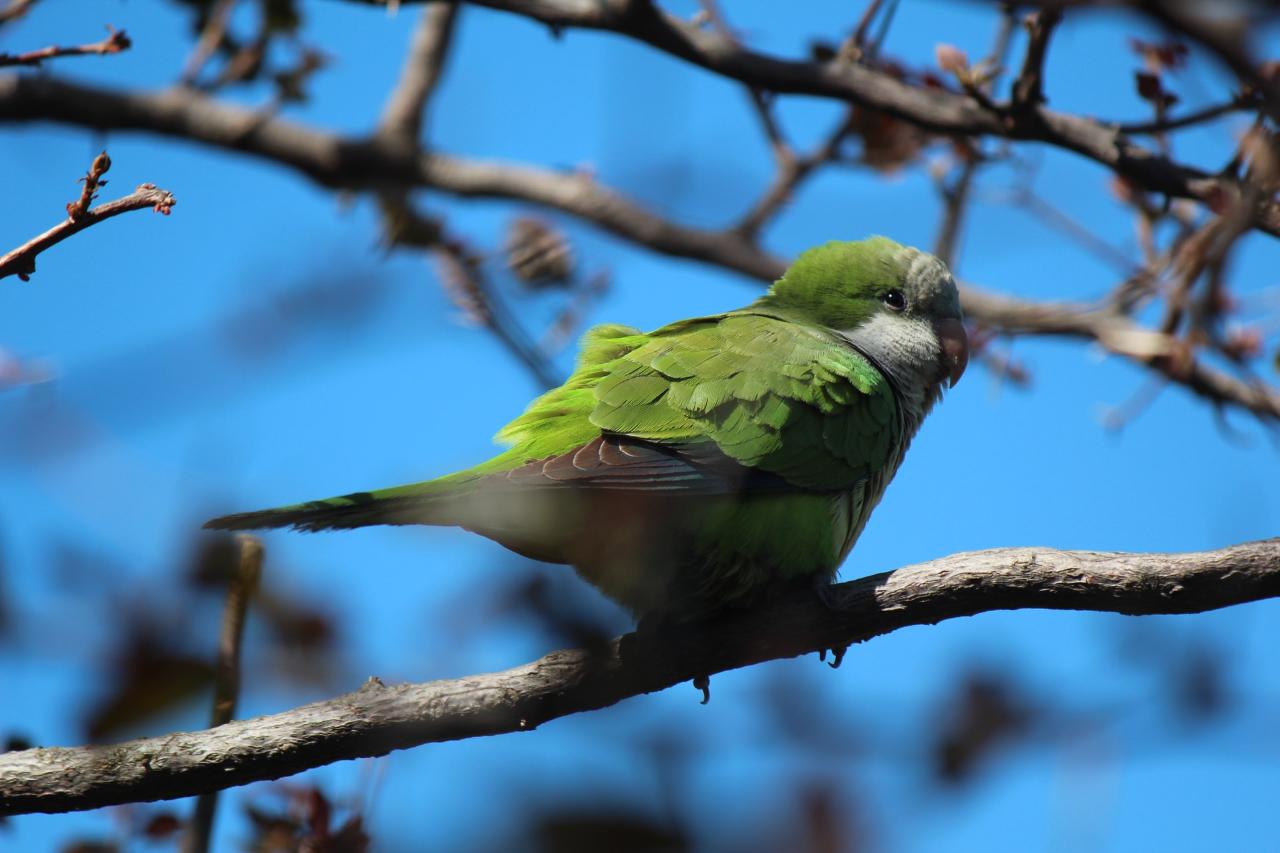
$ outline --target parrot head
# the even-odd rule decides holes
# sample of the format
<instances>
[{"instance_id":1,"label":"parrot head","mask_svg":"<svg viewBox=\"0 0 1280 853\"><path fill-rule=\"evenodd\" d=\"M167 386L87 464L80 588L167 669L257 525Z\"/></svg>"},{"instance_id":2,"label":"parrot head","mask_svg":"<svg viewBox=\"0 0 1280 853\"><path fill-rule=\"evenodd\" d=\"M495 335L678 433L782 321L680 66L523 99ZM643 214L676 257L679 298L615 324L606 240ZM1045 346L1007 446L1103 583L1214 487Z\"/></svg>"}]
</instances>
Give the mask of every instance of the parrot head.
<instances>
[{"instance_id":1,"label":"parrot head","mask_svg":"<svg viewBox=\"0 0 1280 853\"><path fill-rule=\"evenodd\" d=\"M855 242L832 241L802 253L758 303L838 332L905 390L925 393L935 390L945 381L954 387L966 368L969 352L955 280L945 263L932 255L878 236Z\"/></svg>"}]
</instances>

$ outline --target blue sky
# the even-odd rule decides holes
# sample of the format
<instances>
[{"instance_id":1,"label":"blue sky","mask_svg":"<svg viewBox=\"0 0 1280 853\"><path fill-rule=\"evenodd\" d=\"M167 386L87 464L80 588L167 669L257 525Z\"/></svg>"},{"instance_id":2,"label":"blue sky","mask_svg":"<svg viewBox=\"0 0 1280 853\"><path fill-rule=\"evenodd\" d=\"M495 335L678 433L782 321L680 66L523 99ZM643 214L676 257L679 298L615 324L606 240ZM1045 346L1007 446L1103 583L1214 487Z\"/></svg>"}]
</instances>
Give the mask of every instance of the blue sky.
<instances>
[{"instance_id":1,"label":"blue sky","mask_svg":"<svg viewBox=\"0 0 1280 853\"><path fill-rule=\"evenodd\" d=\"M31 282L0 281L0 348L22 359L45 359L54 382L0 392L0 583L19 628L0 644L0 727L48 745L81 742L83 708L101 695L104 654L113 635L107 598L163 613L200 521L209 515L427 478L485 458L492 434L539 389L493 339L461 323L424 258L383 249L371 201L338 196L268 164L183 143L36 125L0 128L0 161L8 201L0 212L0 243L15 245L56 220L93 155L105 145L114 161L104 198L148 180L178 196L172 217L130 213L45 253ZM1260 849L1280 831L1272 806L1280 775L1280 743L1263 718L1280 697L1273 651L1280 632L1280 606L1271 601L1198 616L1136 620L1076 613L1001 613L904 631L855 648L835 674L805 658L715 677L710 706L682 687L518 735L431 746L312 774L334 794L372 797L371 830L390 849L412 849L428 835L444 848L497 844L505 817L541 803L608 794L636 808L660 809L662 785L641 742L680 733L698 744L681 795L704 847L732 850L793 813L782 779L837 778L881 850ZM1276 444L1244 416L1227 414L1239 440L1184 391L1168 388L1119 434L1100 426L1100 413L1127 400L1148 381L1140 371L1078 344L1017 340L1011 350L1035 375L1031 391L1007 389L975 367L931 418L843 571L848 578L962 550L1011 545L1171 551L1207 548L1276 535L1280 493ZM558 39L525 19L465 8L448 76L431 109L431 138L442 151L594 171L604 183L681 222L710 227L733 221L768 181L772 164L743 92L727 82L610 35L570 32ZM334 535L268 534L268 574L281 591L330 607L344 630L325 686L275 683L251 662L261 629L251 625L242 715L266 713L356 687L367 676L416 681L516 666L555 646L525 622L485 617L517 562L495 545L456 530L372 529ZM978 665L1017 675L1037 697L1101 715L1100 732L1000 755L962 792L928 792L922 745L955 672ZM1117 274L1018 209L988 200L1017 178L1003 165L986 172L956 260L960 277L1031 298L1091 298L1107 292ZM363 133L376 119L417 16L328 1L307 5L304 37L336 58L289 116L331 129ZM98 39L100 21L128 29L133 51L50 64L51 71L101 83L156 88L174 80L188 49L187 21L174 4L57 2L0 32L0 51ZM805 188L767 235L768 248L787 256L823 240L879 233L927 247L939 221L936 194L922 168L888 178L863 170L831 173ZM610 270L614 284L586 318L646 327L746 303L758 285L693 263L647 254L571 220L551 216L571 237L585 268ZM1046 71L1052 106L1120 120L1148 115L1133 89L1129 34L1150 35L1135 18L1083 15L1062 25ZM1193 641L1229 652L1231 683L1254 713L1206 730L1152 735L1160 656ZM1101 168L1061 152L1025 147L1040 193L1136 257L1132 219L1111 197ZM912 64L927 65L941 40L983 56L996 26L987 4L903 0L886 49ZM819 1L771 17L763 4L725 3L726 13L756 48L797 56L811 36L838 38L852 22L849 4ZM838 762L773 739L759 697L781 682L810 693L821 725L873 740L872 747ZM427 195L423 202L478 246L497 246L516 207ZM31 850L112 825L102 814L20 818L0 834L0 848ZM1276 293L1277 245L1256 236L1240 249L1232 279L1242 294ZM779 111L797 143L815 142L840 113L833 105L789 97ZM1178 138L1178 156L1211 168L1224 161L1240 119ZM69 586L53 569L67 541L97 554L99 570ZM1193 107L1224 86L1215 69L1196 62L1175 84ZM1137 621L1156 639L1156 664L1126 665L1119 650ZM511 296L534 332L557 310L557 296ZM204 704L158 719L145 732L201 726ZM227 844L244 833L233 791L219 829ZM300 303L303 319L287 327L273 321ZM261 104L268 92L257 87L234 97Z\"/></svg>"}]
</instances>

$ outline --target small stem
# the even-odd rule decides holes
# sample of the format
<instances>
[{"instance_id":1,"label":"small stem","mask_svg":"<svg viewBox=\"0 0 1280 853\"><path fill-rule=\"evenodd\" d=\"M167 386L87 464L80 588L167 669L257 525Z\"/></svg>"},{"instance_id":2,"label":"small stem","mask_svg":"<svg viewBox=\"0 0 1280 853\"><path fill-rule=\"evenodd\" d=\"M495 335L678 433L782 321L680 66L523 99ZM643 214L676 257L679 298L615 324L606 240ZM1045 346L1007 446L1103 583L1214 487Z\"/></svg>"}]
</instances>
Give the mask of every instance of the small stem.
<instances>
[{"instance_id":1,"label":"small stem","mask_svg":"<svg viewBox=\"0 0 1280 853\"><path fill-rule=\"evenodd\" d=\"M132 43L124 30L118 30L108 27L109 36L99 42L74 46L52 46L15 55L0 52L0 67L9 66L37 66L46 59L70 56L115 54L131 48Z\"/></svg>"},{"instance_id":2,"label":"small stem","mask_svg":"<svg viewBox=\"0 0 1280 853\"><path fill-rule=\"evenodd\" d=\"M0 257L0 279L14 274L25 282L35 271L35 260L40 253L73 235L99 222L129 211L150 208L157 212L167 215L176 203L176 198L170 192L147 183L139 185L135 191L127 196L92 208L76 219L69 218L17 248Z\"/></svg>"},{"instance_id":3,"label":"small stem","mask_svg":"<svg viewBox=\"0 0 1280 853\"><path fill-rule=\"evenodd\" d=\"M233 719L239 695L241 646L249 602L259 582L263 558L263 546L257 538L247 535L238 537L240 548L238 564L230 578L223 613L215 672L213 707L210 720L210 729L224 725ZM183 845L184 853L204 853L208 850L217 807L218 793L216 789L199 795L195 805L193 818Z\"/></svg>"}]
</instances>

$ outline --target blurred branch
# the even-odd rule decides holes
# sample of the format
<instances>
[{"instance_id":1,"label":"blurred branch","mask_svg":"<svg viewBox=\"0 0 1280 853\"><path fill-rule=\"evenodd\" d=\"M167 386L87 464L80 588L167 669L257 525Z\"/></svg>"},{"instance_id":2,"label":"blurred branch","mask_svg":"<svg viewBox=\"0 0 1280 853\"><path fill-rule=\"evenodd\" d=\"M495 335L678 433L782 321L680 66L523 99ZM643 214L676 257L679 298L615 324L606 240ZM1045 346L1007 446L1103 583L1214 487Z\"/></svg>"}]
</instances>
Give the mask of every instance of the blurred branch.
<instances>
[{"instance_id":1,"label":"blurred branch","mask_svg":"<svg viewBox=\"0 0 1280 853\"><path fill-rule=\"evenodd\" d=\"M385 191L387 187L423 186L466 198L503 198L545 207L575 216L617 236L658 253L695 260L766 282L775 281L785 270L786 260L765 250L732 228L721 231L687 226L662 218L595 180L590 174L463 158L434 152L414 155L380 140L345 137L225 103L188 91L123 93L43 77L0 75L0 121L52 120L97 129L143 130L255 156L291 168L330 188ZM1098 341L1111 351L1157 369L1170 340L1108 310L1073 304L1036 302L963 287L962 302L967 318L998 333L1066 335ZM1213 402L1236 405L1262 418L1280 417L1280 392L1266 385L1246 383L1193 360L1185 374L1170 377ZM1136 339L1146 344L1138 348L1128 345Z\"/></svg>"},{"instance_id":2,"label":"blurred branch","mask_svg":"<svg viewBox=\"0 0 1280 853\"><path fill-rule=\"evenodd\" d=\"M1195 613L1280 596L1280 538L1198 553L1148 554L1008 548L959 554L834 586L831 607L803 589L750 610L732 611L711 622L619 638L597 655L581 650L560 651L505 672L420 684L386 685L373 677L357 692L273 715L233 722L214 729L142 739L107 747L37 748L0 755L0 814L83 810L121 803L174 798L284 776L337 761L381 754L426 743L529 730L556 718L599 708L705 676L766 661L840 648L909 627L992 611L1018 609L1087 610L1135 615Z\"/></svg>"},{"instance_id":3,"label":"blurred branch","mask_svg":"<svg viewBox=\"0 0 1280 853\"><path fill-rule=\"evenodd\" d=\"M1062 14L1061 9L1045 9L1029 17L1026 23L1028 34L1028 45L1021 70L1013 85L1012 98L1014 110L1031 110L1046 100L1043 90L1043 69L1049 41L1056 27L1061 22Z\"/></svg>"},{"instance_id":4,"label":"blurred branch","mask_svg":"<svg viewBox=\"0 0 1280 853\"><path fill-rule=\"evenodd\" d=\"M0 75L0 121L52 120L95 129L141 130L250 154L299 171L326 187L358 190L383 189L388 185L428 187L463 197L513 199L570 213L614 234L665 254L699 260L770 282L783 272L785 262L733 233L683 227L655 215L584 174L455 157L434 152L415 156L380 140L345 137L219 101L189 91L121 92L63 81L48 76Z\"/></svg>"},{"instance_id":5,"label":"blurred branch","mask_svg":"<svg viewBox=\"0 0 1280 853\"><path fill-rule=\"evenodd\" d=\"M236 536L240 544L239 560L227 586L227 600L222 611L222 630L218 637L218 659L214 669L213 694L213 712L208 720L210 729L230 723L236 712L236 704L240 695L240 642L244 634L244 621L249 612L249 602L262 574L262 544L255 536ZM196 800L195 812L182 845L183 853L205 853L209 848L209 841L218 807L217 789L201 794Z\"/></svg>"},{"instance_id":6,"label":"blurred branch","mask_svg":"<svg viewBox=\"0 0 1280 853\"><path fill-rule=\"evenodd\" d=\"M404 141L415 147L422 128L425 107L440 80L451 42L459 6L451 3L434 3L423 12L420 24L416 30L398 83L389 97L379 124L379 132L390 138Z\"/></svg>"},{"instance_id":7,"label":"blurred branch","mask_svg":"<svg viewBox=\"0 0 1280 853\"><path fill-rule=\"evenodd\" d=\"M231 15L238 0L217 0L208 11L207 19L194 46L185 63L179 81L186 86L193 85L203 69L225 38Z\"/></svg>"},{"instance_id":8,"label":"blurred branch","mask_svg":"<svg viewBox=\"0 0 1280 853\"><path fill-rule=\"evenodd\" d=\"M551 388L563 381L541 348L532 341L483 272L480 258L474 255L461 240L446 233L444 223L437 218L423 215L414 210L402 193L385 192L378 196L385 237L389 245L424 249L434 254L438 261L438 271L447 291L473 321L491 331L498 341L528 369L537 383L545 388Z\"/></svg>"},{"instance_id":9,"label":"blurred branch","mask_svg":"<svg viewBox=\"0 0 1280 853\"><path fill-rule=\"evenodd\" d=\"M767 133L772 145L777 163L776 175L761 197L732 230L747 239L754 241L763 227L771 220L794 195L800 186L815 170L837 158L841 145L853 130L855 118L851 109L828 136L810 152L798 157L793 149L782 140L776 129L768 131L772 124L766 122ZM763 103L761 93L753 89L752 98L758 105ZM767 106L760 106L761 116L772 116Z\"/></svg>"},{"instance_id":10,"label":"blurred branch","mask_svg":"<svg viewBox=\"0 0 1280 853\"><path fill-rule=\"evenodd\" d=\"M1143 147L1119 133L1110 125L1088 117L1053 111L1039 104L984 104L971 94L909 84L883 70L837 60L822 62L785 60L751 50L717 29L704 29L663 12L649 0L626 0L597 4L563 0L466 0L478 5L529 17L560 30L571 27L608 31L640 41L668 54L761 91L827 97L878 110L938 134L1003 137L1014 140L1037 141L1077 153L1111 169L1145 190L1212 204L1220 193L1238 191L1231 176L1213 175ZM1274 236L1280 236L1280 205L1270 198L1257 210L1256 226ZM1058 2L1042 4L1057 7L1074 4ZM1250 79L1266 83L1256 71Z\"/></svg>"},{"instance_id":11,"label":"blurred branch","mask_svg":"<svg viewBox=\"0 0 1280 853\"><path fill-rule=\"evenodd\" d=\"M975 175L981 162L981 156L978 152L970 150L961 156L959 173L951 183L947 183L944 175L939 177L938 186L943 202L943 214L932 252L949 266L954 267L956 248L962 222L968 203Z\"/></svg>"},{"instance_id":12,"label":"blurred branch","mask_svg":"<svg viewBox=\"0 0 1280 853\"><path fill-rule=\"evenodd\" d=\"M148 183L140 184L133 193L116 200L88 208L98 186L103 183L100 176L111 166L105 152L96 158L84 182L84 188L80 198L67 206L68 219L0 257L0 279L14 274L26 282L35 271L36 257L42 252L73 235L95 224L125 212L148 208L167 215L177 201L171 193Z\"/></svg>"},{"instance_id":13,"label":"blurred branch","mask_svg":"<svg viewBox=\"0 0 1280 853\"><path fill-rule=\"evenodd\" d=\"M108 25L109 36L99 42L74 46L52 46L19 54L0 53L0 67L9 66L38 66L43 60L69 56L92 55L104 55L118 53L131 48L131 41L124 30L116 30Z\"/></svg>"},{"instance_id":14,"label":"blurred branch","mask_svg":"<svg viewBox=\"0 0 1280 853\"><path fill-rule=\"evenodd\" d=\"M1150 135L1164 133L1206 123L1225 115L1249 109L1255 106L1253 97L1238 95L1226 102L1206 107L1176 118L1166 118L1160 121L1139 122L1116 125L1117 132L1127 135Z\"/></svg>"},{"instance_id":15,"label":"blurred branch","mask_svg":"<svg viewBox=\"0 0 1280 853\"><path fill-rule=\"evenodd\" d=\"M1098 307L1082 303L1033 303L966 285L962 291L962 306L967 317L1004 335L1027 335L1068 337L1094 341L1110 353L1130 359L1185 387L1215 405L1235 405L1250 412L1262 421L1280 421L1280 391L1260 382L1248 382L1211 367L1194 357L1182 341L1169 334L1142 326L1113 307Z\"/></svg>"},{"instance_id":16,"label":"blurred branch","mask_svg":"<svg viewBox=\"0 0 1280 853\"><path fill-rule=\"evenodd\" d=\"M11 0L2 8L0 8L0 25L14 21L24 16L35 4L38 0Z\"/></svg>"}]
</instances>

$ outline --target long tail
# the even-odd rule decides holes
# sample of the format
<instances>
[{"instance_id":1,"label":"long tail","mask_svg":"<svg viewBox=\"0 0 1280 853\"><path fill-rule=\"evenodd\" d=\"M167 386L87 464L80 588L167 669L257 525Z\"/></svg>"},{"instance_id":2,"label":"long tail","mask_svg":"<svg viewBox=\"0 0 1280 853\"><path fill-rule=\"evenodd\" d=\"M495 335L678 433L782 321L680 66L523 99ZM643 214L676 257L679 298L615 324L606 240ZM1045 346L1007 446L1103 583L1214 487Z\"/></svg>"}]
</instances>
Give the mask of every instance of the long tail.
<instances>
[{"instance_id":1,"label":"long tail","mask_svg":"<svg viewBox=\"0 0 1280 853\"><path fill-rule=\"evenodd\" d=\"M310 531L353 528L371 525L394 525L417 524L449 526L459 523L452 505L460 490L457 485L434 482L417 484L372 492L361 492L270 509L233 514L212 519L203 525L206 529L229 530L244 530L287 527Z\"/></svg>"}]
</instances>

